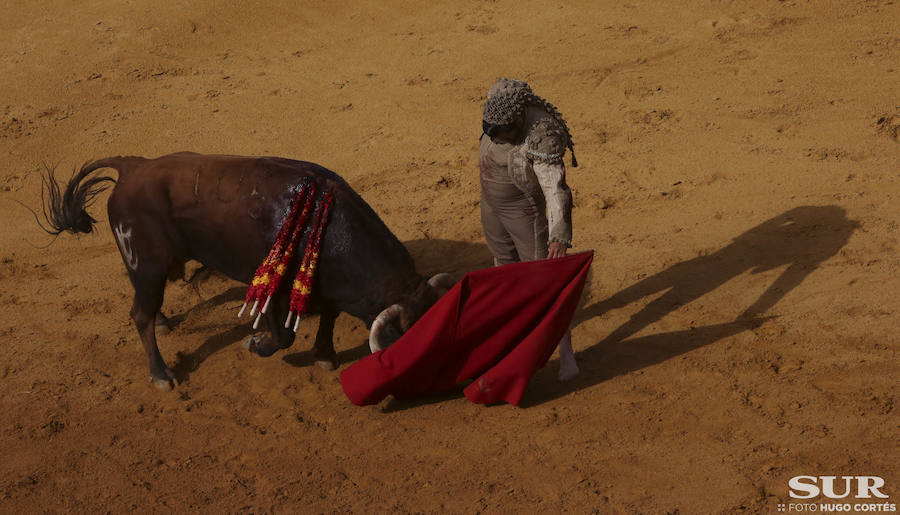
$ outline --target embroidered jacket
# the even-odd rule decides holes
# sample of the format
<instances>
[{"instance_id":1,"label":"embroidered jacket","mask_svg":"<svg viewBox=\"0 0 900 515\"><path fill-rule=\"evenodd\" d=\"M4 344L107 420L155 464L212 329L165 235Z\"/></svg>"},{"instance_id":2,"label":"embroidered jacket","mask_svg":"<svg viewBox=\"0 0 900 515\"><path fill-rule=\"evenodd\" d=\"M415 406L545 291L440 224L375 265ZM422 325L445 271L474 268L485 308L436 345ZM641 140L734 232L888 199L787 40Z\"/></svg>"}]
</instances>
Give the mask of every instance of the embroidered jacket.
<instances>
[{"instance_id":1,"label":"embroidered jacket","mask_svg":"<svg viewBox=\"0 0 900 515\"><path fill-rule=\"evenodd\" d=\"M539 205L546 205L549 228L549 242L558 241L571 248L572 232L571 212L572 208L572 194L565 180L566 171L563 159L566 148L566 138L565 131L553 117L539 107L529 106L525 114L525 138L520 144L510 146L508 161L509 180ZM483 137L482 146L486 144L487 137Z\"/></svg>"}]
</instances>

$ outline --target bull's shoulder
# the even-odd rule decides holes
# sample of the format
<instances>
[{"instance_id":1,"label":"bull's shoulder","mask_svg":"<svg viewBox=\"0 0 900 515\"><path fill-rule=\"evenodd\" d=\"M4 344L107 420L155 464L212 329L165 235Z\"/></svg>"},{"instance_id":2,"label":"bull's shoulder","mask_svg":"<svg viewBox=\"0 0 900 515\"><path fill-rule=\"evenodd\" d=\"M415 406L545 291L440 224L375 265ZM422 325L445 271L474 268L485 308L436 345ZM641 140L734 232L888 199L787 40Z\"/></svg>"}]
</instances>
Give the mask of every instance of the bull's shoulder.
<instances>
[{"instance_id":1,"label":"bull's shoulder","mask_svg":"<svg viewBox=\"0 0 900 515\"><path fill-rule=\"evenodd\" d=\"M345 189L352 190L346 181L337 173L323 166L316 163L280 157L260 157L255 159L255 164L258 169L273 174L281 174L287 177L312 178L320 186L335 190Z\"/></svg>"}]
</instances>

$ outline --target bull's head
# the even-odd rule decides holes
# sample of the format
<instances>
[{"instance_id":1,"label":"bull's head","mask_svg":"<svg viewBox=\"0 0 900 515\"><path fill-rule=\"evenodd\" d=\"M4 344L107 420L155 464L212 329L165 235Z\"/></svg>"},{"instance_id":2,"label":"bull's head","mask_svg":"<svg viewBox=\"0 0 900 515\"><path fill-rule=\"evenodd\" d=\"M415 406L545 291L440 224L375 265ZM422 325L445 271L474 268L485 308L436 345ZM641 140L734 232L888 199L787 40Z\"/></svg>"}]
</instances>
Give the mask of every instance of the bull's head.
<instances>
[{"instance_id":1,"label":"bull's head","mask_svg":"<svg viewBox=\"0 0 900 515\"><path fill-rule=\"evenodd\" d=\"M401 304L393 304L381 312L371 325L369 341L370 348L373 353L388 347L401 337L424 311L436 300L452 288L455 282L449 274L441 273L433 276L426 282L432 301L419 313L415 313L410 309Z\"/></svg>"}]
</instances>

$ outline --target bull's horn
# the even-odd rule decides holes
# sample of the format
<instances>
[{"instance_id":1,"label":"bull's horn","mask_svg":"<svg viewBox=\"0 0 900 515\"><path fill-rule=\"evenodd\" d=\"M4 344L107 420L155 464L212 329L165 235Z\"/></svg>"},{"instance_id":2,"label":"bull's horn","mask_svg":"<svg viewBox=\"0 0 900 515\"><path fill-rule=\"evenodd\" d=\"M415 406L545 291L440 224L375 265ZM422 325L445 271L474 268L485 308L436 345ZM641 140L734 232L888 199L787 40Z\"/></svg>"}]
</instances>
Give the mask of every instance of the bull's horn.
<instances>
[{"instance_id":1,"label":"bull's horn","mask_svg":"<svg viewBox=\"0 0 900 515\"><path fill-rule=\"evenodd\" d=\"M386 326L402 315L404 308L398 304L393 304L380 313L372 323L370 331L369 343L371 352L374 353L387 348L392 342L389 343L385 341L385 336L383 332Z\"/></svg>"},{"instance_id":2,"label":"bull's horn","mask_svg":"<svg viewBox=\"0 0 900 515\"><path fill-rule=\"evenodd\" d=\"M428 281L429 286L437 290L442 295L448 291L454 286L456 282L450 274L446 273L438 273L430 278Z\"/></svg>"}]
</instances>

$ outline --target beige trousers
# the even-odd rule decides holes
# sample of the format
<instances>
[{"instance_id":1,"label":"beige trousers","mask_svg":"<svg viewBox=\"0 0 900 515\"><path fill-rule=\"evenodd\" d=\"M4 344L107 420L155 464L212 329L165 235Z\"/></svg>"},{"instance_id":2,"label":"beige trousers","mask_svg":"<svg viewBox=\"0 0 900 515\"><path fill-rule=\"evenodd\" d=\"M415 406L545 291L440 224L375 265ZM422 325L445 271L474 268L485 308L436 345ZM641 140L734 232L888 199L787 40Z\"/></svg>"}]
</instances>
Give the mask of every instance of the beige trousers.
<instances>
[{"instance_id":1,"label":"beige trousers","mask_svg":"<svg viewBox=\"0 0 900 515\"><path fill-rule=\"evenodd\" d=\"M487 245L493 256L495 266L518 262L545 259L548 255L548 222L543 205L538 205L514 185L486 181L482 181L481 215ZM558 346L560 364L558 379L564 382L573 379L579 372L575 359L571 341L571 329L564 335Z\"/></svg>"},{"instance_id":2,"label":"beige trousers","mask_svg":"<svg viewBox=\"0 0 900 515\"><path fill-rule=\"evenodd\" d=\"M546 258L548 254L548 222L543 205L539 205L514 185L482 181L481 218L487 245L494 258L495 265L500 265L523 261L532 261Z\"/></svg>"}]
</instances>

